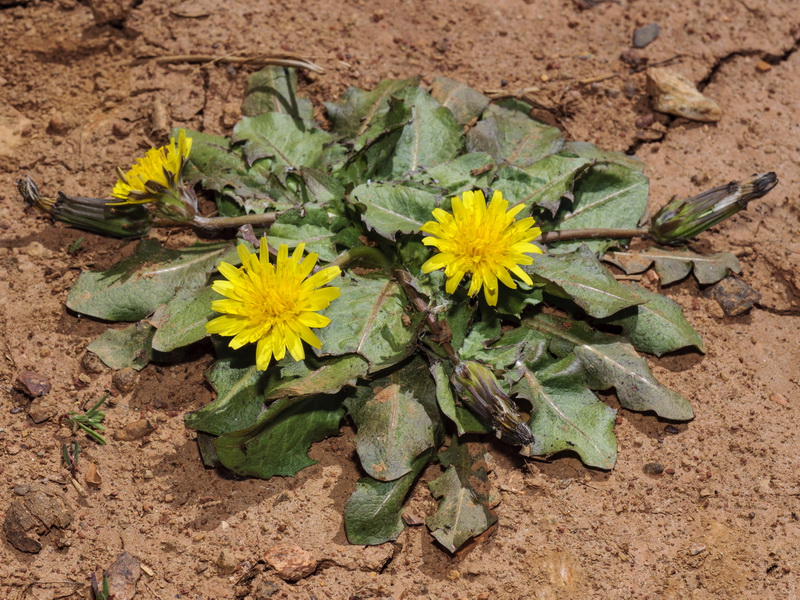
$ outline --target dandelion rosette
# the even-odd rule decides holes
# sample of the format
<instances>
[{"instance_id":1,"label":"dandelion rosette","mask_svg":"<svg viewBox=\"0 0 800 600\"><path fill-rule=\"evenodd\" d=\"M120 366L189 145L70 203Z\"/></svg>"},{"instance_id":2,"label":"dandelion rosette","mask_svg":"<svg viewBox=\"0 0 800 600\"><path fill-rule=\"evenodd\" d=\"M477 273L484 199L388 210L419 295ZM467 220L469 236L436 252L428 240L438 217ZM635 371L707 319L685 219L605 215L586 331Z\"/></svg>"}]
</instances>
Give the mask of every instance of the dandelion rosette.
<instances>
[{"instance_id":1,"label":"dandelion rosette","mask_svg":"<svg viewBox=\"0 0 800 600\"><path fill-rule=\"evenodd\" d=\"M530 242L542 234L531 216L518 221L514 218L525 208L523 203L508 209L509 203L503 197L501 191L495 191L488 207L482 190L466 192L452 199L452 214L437 207L432 213L436 221L428 221L421 227L421 231L430 235L422 239L425 245L435 247L439 252L424 263L421 270L427 273L443 268L447 279L446 292L453 293L466 274L472 275L467 295L474 296L482 287L487 303L493 307L498 303L499 282L514 290L517 285L511 277L511 272L528 285L532 285L532 280L519 266L534 263L530 253L542 253L541 249Z\"/></svg>"},{"instance_id":2,"label":"dandelion rosette","mask_svg":"<svg viewBox=\"0 0 800 600\"><path fill-rule=\"evenodd\" d=\"M173 137L168 145L148 150L144 157L138 159L127 173L118 168L118 178L111 195L121 200L109 205L155 203L157 212L161 212L163 217L190 220L196 212L197 201L192 191L183 185L182 174L188 160L192 145L192 138L186 136L185 130L180 129L177 140Z\"/></svg>"},{"instance_id":3,"label":"dandelion rosette","mask_svg":"<svg viewBox=\"0 0 800 600\"><path fill-rule=\"evenodd\" d=\"M233 337L228 346L237 349L246 344L256 342L256 365L259 370L266 370L273 357L277 360L284 358L287 349L293 358L298 361L305 358L304 342L317 349L321 348L321 341L310 329L326 327L330 322L330 318L317 313L328 307L331 301L339 297L341 291L336 287L324 287L342 273L338 266L328 267L311 274L319 257L315 252L303 257L305 243L300 243L290 257L287 245L283 244L279 247L275 266L270 263L267 241L262 237L259 254L252 253L241 243L237 250L243 266L238 268L222 261L217 269L227 279L215 281L211 288L226 298L212 302L212 309L224 314L206 323L207 333Z\"/></svg>"}]
</instances>

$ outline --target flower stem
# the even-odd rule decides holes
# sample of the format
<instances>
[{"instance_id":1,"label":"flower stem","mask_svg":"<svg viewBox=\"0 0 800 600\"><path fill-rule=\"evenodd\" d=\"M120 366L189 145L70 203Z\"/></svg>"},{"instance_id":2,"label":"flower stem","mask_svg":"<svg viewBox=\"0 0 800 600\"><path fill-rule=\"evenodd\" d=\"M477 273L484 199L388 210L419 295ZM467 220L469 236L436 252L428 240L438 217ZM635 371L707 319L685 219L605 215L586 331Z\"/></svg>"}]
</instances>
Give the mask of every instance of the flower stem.
<instances>
[{"instance_id":1,"label":"flower stem","mask_svg":"<svg viewBox=\"0 0 800 600\"><path fill-rule=\"evenodd\" d=\"M459 365L461 362L450 343L452 337L452 333L446 322L442 326L430 312L427 302L416 288L413 276L407 271L403 269L395 269L393 272L394 277L403 289L412 306L420 313L425 315L425 323L427 328L433 336L434 340L445 352L453 365Z\"/></svg>"},{"instance_id":2,"label":"flower stem","mask_svg":"<svg viewBox=\"0 0 800 600\"><path fill-rule=\"evenodd\" d=\"M382 251L375 247L365 245L349 249L338 256L326 266L337 266L342 267L347 265L354 261L361 260L372 263L379 268L386 271L391 271L393 264Z\"/></svg>"},{"instance_id":3,"label":"flower stem","mask_svg":"<svg viewBox=\"0 0 800 600\"><path fill-rule=\"evenodd\" d=\"M277 217L277 213L271 212L272 213L251 214L233 217L204 217L196 215L188 224L200 229L215 230L230 228L237 228L247 224L254 225L268 225L274 223ZM156 224L160 224L157 220Z\"/></svg>"},{"instance_id":4,"label":"flower stem","mask_svg":"<svg viewBox=\"0 0 800 600\"><path fill-rule=\"evenodd\" d=\"M545 232L533 241L545 244L568 240L589 239L607 238L612 239L644 237L650 234L650 229L646 227L642 228L623 229L605 228L570 229L566 230Z\"/></svg>"}]
</instances>

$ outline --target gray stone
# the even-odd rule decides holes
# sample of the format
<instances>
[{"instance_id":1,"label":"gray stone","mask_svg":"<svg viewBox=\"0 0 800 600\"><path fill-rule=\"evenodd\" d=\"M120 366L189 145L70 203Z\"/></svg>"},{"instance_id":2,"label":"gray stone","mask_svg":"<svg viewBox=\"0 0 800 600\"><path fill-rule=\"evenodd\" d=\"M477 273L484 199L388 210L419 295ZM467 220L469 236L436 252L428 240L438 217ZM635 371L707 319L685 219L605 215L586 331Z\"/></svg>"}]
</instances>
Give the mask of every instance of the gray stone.
<instances>
[{"instance_id":1,"label":"gray stone","mask_svg":"<svg viewBox=\"0 0 800 600\"><path fill-rule=\"evenodd\" d=\"M656 23L651 23L635 30L633 37L633 46L636 48L644 48L657 39L660 33L660 26Z\"/></svg>"}]
</instances>

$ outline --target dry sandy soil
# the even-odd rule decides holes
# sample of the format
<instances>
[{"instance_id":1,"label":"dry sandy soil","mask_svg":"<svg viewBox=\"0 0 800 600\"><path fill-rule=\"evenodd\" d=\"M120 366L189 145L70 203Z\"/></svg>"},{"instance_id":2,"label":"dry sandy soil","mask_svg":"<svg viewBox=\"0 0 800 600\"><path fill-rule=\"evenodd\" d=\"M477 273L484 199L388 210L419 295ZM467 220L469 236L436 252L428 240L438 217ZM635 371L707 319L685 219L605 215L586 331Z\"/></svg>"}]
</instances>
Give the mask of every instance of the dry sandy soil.
<instances>
[{"instance_id":1,"label":"dry sandy soil","mask_svg":"<svg viewBox=\"0 0 800 600\"><path fill-rule=\"evenodd\" d=\"M137 599L299 598L487 599L550 598L797 599L800 568L800 399L798 190L800 186L800 23L795 0L702 0L593 2L561 0L441 0L343 1L143 0L111 25L93 16L124 1L0 1L0 382L0 514L27 486L39 481L63 493L75 516L58 544L51 534L38 554L21 553L0 539L0 598L87 598L90 572L107 567L126 550L150 570L139 579ZM696 251L732 251L743 261L742 279L761 293L761 302L747 314L729 319L692 279L666 289L705 338L707 355L689 352L650 361L658 377L691 399L697 415L693 422L674 426L647 415L619 413L620 460L613 473L585 470L575 458L525 463L496 449L495 481L502 497L499 528L486 541L455 557L438 548L423 526L408 528L395 543L369 549L346 544L340 512L359 474L353 462L352 430L312 448L318 464L289 479L239 480L202 467L193 433L183 428L182 415L213 398L202 376L212 359L211 348L201 345L179 365L149 365L130 394L114 392L111 372L84 362L85 346L107 326L67 312L64 298L81 269L106 267L134 244L72 230L24 207L13 182L28 173L46 190L105 196L115 181L114 169L165 140L164 124L226 133L234 122L250 66L158 64L147 57L193 53L227 56L241 51L300 54L327 68L325 75L301 78L302 91L319 106L352 85L368 89L384 78L443 74L484 90L527 90L540 105L535 115L563 127L569 137L634 154L644 161L652 186L652 206L757 172L776 171L782 183L769 196L701 238ZM27 413L27 399L11 389L19 372L27 368L49 377L58 414L89 405L109 390L115 395L105 420L112 433L145 414L158 428L145 440L83 446L81 482L89 462L95 463L104 482L80 497L60 465L60 446L71 434L56 418L35 425ZM719 124L706 125L651 113L643 72L631 73L630 63L663 61L681 55L672 68L690 78L723 107ZM315 573L293 584L281 580L259 561L277 543L295 543L321 561ZM653 21L661 25L660 38L643 50L631 51L633 29ZM423 485L411 499L411 509L424 516L434 505ZM655 461L666 467L660 476L646 475L642 466ZM152 118L157 104L166 110L166 124ZM66 248L82 236L81 250L71 256Z\"/></svg>"}]
</instances>

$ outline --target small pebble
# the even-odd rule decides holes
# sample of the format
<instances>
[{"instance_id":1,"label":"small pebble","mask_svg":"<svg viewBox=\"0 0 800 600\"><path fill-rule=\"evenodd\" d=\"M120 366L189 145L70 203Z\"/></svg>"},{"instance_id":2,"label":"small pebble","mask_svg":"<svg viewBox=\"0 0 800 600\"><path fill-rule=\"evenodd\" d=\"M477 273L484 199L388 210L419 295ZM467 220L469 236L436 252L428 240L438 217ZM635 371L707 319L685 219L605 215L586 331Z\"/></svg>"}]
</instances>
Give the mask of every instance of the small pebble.
<instances>
[{"instance_id":1,"label":"small pebble","mask_svg":"<svg viewBox=\"0 0 800 600\"><path fill-rule=\"evenodd\" d=\"M13 488L13 493L18 496L25 496L30 490L30 485L18 485Z\"/></svg>"},{"instance_id":2,"label":"small pebble","mask_svg":"<svg viewBox=\"0 0 800 600\"><path fill-rule=\"evenodd\" d=\"M222 573L231 573L236 569L237 562L232 552L228 549L224 547L220 552L215 561L216 565Z\"/></svg>"},{"instance_id":3,"label":"small pebble","mask_svg":"<svg viewBox=\"0 0 800 600\"><path fill-rule=\"evenodd\" d=\"M695 544L697 545L693 545L690 549L690 555L692 556L696 556L705 551L706 547L705 545L699 544Z\"/></svg>"},{"instance_id":4,"label":"small pebble","mask_svg":"<svg viewBox=\"0 0 800 600\"><path fill-rule=\"evenodd\" d=\"M651 462L644 465L643 470L644 473L650 475L661 475L664 471L664 467L659 463L655 462Z\"/></svg>"},{"instance_id":5,"label":"small pebble","mask_svg":"<svg viewBox=\"0 0 800 600\"><path fill-rule=\"evenodd\" d=\"M641 49L647 46L657 39L660 33L660 26L656 23L651 23L635 30L633 37L633 47Z\"/></svg>"},{"instance_id":6,"label":"small pebble","mask_svg":"<svg viewBox=\"0 0 800 600\"><path fill-rule=\"evenodd\" d=\"M772 66L773 65L771 65L765 61L761 60L756 66L756 70L760 72L766 72L770 70L771 70Z\"/></svg>"},{"instance_id":7,"label":"small pebble","mask_svg":"<svg viewBox=\"0 0 800 600\"><path fill-rule=\"evenodd\" d=\"M709 497L714 495L714 492L707 488L703 488L705 489L700 490L699 495L702 499L703 498Z\"/></svg>"},{"instance_id":8,"label":"small pebble","mask_svg":"<svg viewBox=\"0 0 800 600\"><path fill-rule=\"evenodd\" d=\"M124 368L114 373L112 377L112 382L118 391L123 394L127 394L135 389L138 382L138 374L133 368Z\"/></svg>"},{"instance_id":9,"label":"small pebble","mask_svg":"<svg viewBox=\"0 0 800 600\"><path fill-rule=\"evenodd\" d=\"M664 429L664 432L668 434L675 435L679 434L680 433L680 429L672 424L668 424Z\"/></svg>"},{"instance_id":10,"label":"small pebble","mask_svg":"<svg viewBox=\"0 0 800 600\"><path fill-rule=\"evenodd\" d=\"M458 580L461 576L460 572L457 570L450 570L446 575L449 580L453 581Z\"/></svg>"},{"instance_id":11,"label":"small pebble","mask_svg":"<svg viewBox=\"0 0 800 600\"><path fill-rule=\"evenodd\" d=\"M771 401L785 408L790 408L789 402L785 396L779 393L773 393L768 397Z\"/></svg>"},{"instance_id":12,"label":"small pebble","mask_svg":"<svg viewBox=\"0 0 800 600\"><path fill-rule=\"evenodd\" d=\"M647 113L636 118L635 125L637 128L644 129L650 127L655 122L655 117L653 113Z\"/></svg>"}]
</instances>

